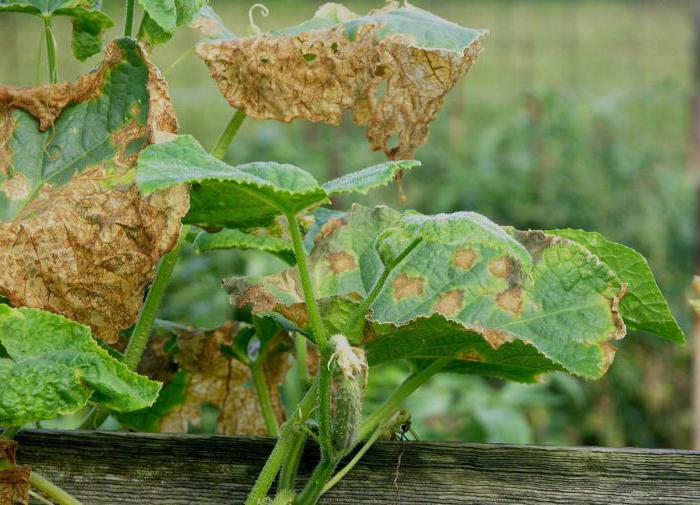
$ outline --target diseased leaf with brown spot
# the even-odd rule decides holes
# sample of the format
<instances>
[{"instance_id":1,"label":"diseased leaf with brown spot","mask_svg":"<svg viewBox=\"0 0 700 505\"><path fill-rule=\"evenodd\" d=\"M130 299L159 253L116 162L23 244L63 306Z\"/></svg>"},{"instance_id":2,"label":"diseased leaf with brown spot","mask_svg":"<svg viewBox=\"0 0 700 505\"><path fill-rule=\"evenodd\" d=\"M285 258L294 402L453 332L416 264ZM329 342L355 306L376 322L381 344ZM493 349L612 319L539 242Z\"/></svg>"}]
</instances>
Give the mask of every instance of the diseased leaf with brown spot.
<instances>
[{"instance_id":1,"label":"diseased leaf with brown spot","mask_svg":"<svg viewBox=\"0 0 700 505\"><path fill-rule=\"evenodd\" d=\"M29 502L29 490L30 488L29 479L31 471L29 466L25 465L7 469L0 470L0 505L27 505ZM13 465L17 462L15 456L17 443L13 441L0 437L0 461L5 460Z\"/></svg>"},{"instance_id":2,"label":"diseased leaf with brown spot","mask_svg":"<svg viewBox=\"0 0 700 505\"><path fill-rule=\"evenodd\" d=\"M90 326L95 334L110 344L115 342L120 331L133 325L141 305L144 291L151 280L160 257L174 246L180 231L180 219L188 210L187 188L168 189L143 198L133 183L134 166L140 150L149 144L173 135L178 129L165 82L157 69L146 60L142 48L130 39L118 39L107 47L103 63L97 71L81 76L74 82L28 88L0 87L0 265L0 295L7 297L14 306L27 306L55 312Z\"/></svg>"},{"instance_id":3,"label":"diseased leaf with brown spot","mask_svg":"<svg viewBox=\"0 0 700 505\"><path fill-rule=\"evenodd\" d=\"M258 119L275 119L288 122L299 118L338 125L344 110L352 110L356 123L367 126L367 136L372 150L383 150L390 159L409 159L427 139L429 123L433 120L447 93L476 60L481 50L480 39L487 31L464 28L411 5L399 7L397 2L390 2L386 7L361 18L340 4L326 4L320 7L313 18L294 27L253 37L202 42L197 50L208 66L222 93L231 105ZM390 145L395 136L398 145Z\"/></svg>"},{"instance_id":4,"label":"diseased leaf with brown spot","mask_svg":"<svg viewBox=\"0 0 700 505\"><path fill-rule=\"evenodd\" d=\"M330 226L327 234L319 233L309 259L309 268L324 317L334 316L336 328L354 324L353 315L359 305L353 298L365 299L374 291L363 329L352 328L354 337L364 341L370 365L400 359L409 359L422 364L441 358L454 358L449 369L522 381L534 381L543 373L560 370L590 378L600 377L610 364L615 350L609 342L624 337L625 327L617 307L627 287L602 261L578 243L537 231L520 232L504 228L471 211L427 216L412 212L400 213L384 207L369 209L358 206ZM235 305L251 305L255 312L277 311L303 327L306 323L303 298L296 268L272 276L227 279L225 284ZM342 252L357 257L357 268L337 273L328 262L330 256ZM342 318L337 308L340 302L350 309ZM383 270L399 259L392 271Z\"/></svg>"}]
</instances>

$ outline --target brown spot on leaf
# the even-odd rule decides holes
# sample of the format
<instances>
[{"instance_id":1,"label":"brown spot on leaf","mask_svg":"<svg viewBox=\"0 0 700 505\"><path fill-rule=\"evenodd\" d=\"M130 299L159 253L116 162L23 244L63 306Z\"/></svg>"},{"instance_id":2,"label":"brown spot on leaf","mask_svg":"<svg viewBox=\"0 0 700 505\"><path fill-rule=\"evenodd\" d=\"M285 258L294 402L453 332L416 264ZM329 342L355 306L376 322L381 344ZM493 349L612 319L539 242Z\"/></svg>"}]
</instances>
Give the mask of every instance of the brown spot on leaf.
<instances>
[{"instance_id":1,"label":"brown spot on leaf","mask_svg":"<svg viewBox=\"0 0 700 505\"><path fill-rule=\"evenodd\" d=\"M329 253L329 263L332 271L337 274L354 270L357 268L355 257L344 251L339 252Z\"/></svg>"},{"instance_id":2,"label":"brown spot on leaf","mask_svg":"<svg viewBox=\"0 0 700 505\"><path fill-rule=\"evenodd\" d=\"M410 276L405 273L402 273L393 280L392 285L393 295L396 302L407 298L419 296L423 293L425 279L421 277Z\"/></svg>"},{"instance_id":3,"label":"brown spot on leaf","mask_svg":"<svg viewBox=\"0 0 700 505\"><path fill-rule=\"evenodd\" d=\"M314 243L322 239L326 239L338 229L347 223L343 218L339 217L333 217L326 222L318 233L314 239Z\"/></svg>"},{"instance_id":4,"label":"brown spot on leaf","mask_svg":"<svg viewBox=\"0 0 700 505\"><path fill-rule=\"evenodd\" d=\"M11 111L10 107L0 106L0 176L7 176L8 174L12 159L12 153L9 146L9 141L11 133L14 129L15 125L14 121L11 115Z\"/></svg>"},{"instance_id":5,"label":"brown spot on leaf","mask_svg":"<svg viewBox=\"0 0 700 505\"><path fill-rule=\"evenodd\" d=\"M522 307L522 300L520 288L515 287L498 294L496 298L496 302L499 307L504 310L512 313L516 315L520 314Z\"/></svg>"},{"instance_id":6,"label":"brown spot on leaf","mask_svg":"<svg viewBox=\"0 0 700 505\"><path fill-rule=\"evenodd\" d=\"M613 322L615 329L610 338L615 340L624 338L627 332L626 325L619 311L619 304L626 294L628 290L628 286L627 283L622 283L618 292L611 300L611 311Z\"/></svg>"},{"instance_id":7,"label":"brown spot on leaf","mask_svg":"<svg viewBox=\"0 0 700 505\"><path fill-rule=\"evenodd\" d=\"M11 178L0 184L0 192L3 192L9 200L21 201L26 199L31 194L31 184L25 175L21 173L17 173Z\"/></svg>"},{"instance_id":8,"label":"brown spot on leaf","mask_svg":"<svg viewBox=\"0 0 700 505\"><path fill-rule=\"evenodd\" d=\"M511 267L511 261L509 257L505 256L490 261L488 267L490 273L496 277L505 279L510 271Z\"/></svg>"},{"instance_id":9,"label":"brown spot on leaf","mask_svg":"<svg viewBox=\"0 0 700 505\"><path fill-rule=\"evenodd\" d=\"M481 335L493 349L497 349L504 343L512 341L513 339L510 334L502 330L482 327L479 323L472 325L473 330Z\"/></svg>"},{"instance_id":10,"label":"brown spot on leaf","mask_svg":"<svg viewBox=\"0 0 700 505\"><path fill-rule=\"evenodd\" d=\"M121 155L115 160L116 170L107 163L86 168L65 184L58 186L45 185L12 222L0 223L0 295L7 297L13 305L34 307L62 314L71 319L89 325L95 334L110 344L116 342L120 331L132 325L142 304L144 291L151 281L160 258L177 243L181 227L180 218L186 214L189 205L187 188L172 188L143 198L133 184L125 184L118 187L106 183L113 177L124 175L133 170L136 154L125 156L126 145L140 137L149 142L157 133L177 131L177 125L165 83L156 69L148 63L148 121L146 127L129 123L111 138ZM13 134L14 126L8 128L7 114L18 107L38 118L40 129L49 129L67 105L99 97L106 72L122 62L122 52L114 43L106 48L104 62L97 71L79 77L75 82L24 88L0 86L0 109L7 116L0 127L0 153ZM18 180L12 179L3 185L3 190L17 193ZM0 156L0 166L8 162L5 154Z\"/></svg>"},{"instance_id":11,"label":"brown spot on leaf","mask_svg":"<svg viewBox=\"0 0 700 505\"><path fill-rule=\"evenodd\" d=\"M453 257L453 262L455 266L464 270L470 270L474 263L477 255L474 249L469 248L456 251Z\"/></svg>"},{"instance_id":12,"label":"brown spot on leaf","mask_svg":"<svg viewBox=\"0 0 700 505\"><path fill-rule=\"evenodd\" d=\"M462 291L455 289L443 294L439 299L435 306L435 311L445 316L452 316L458 313L462 308L464 295Z\"/></svg>"},{"instance_id":13,"label":"brown spot on leaf","mask_svg":"<svg viewBox=\"0 0 700 505\"><path fill-rule=\"evenodd\" d=\"M600 345L601 350L603 354L604 363L602 368L602 372L605 373L613 362L617 348L612 344L608 341L603 341Z\"/></svg>"},{"instance_id":14,"label":"brown spot on leaf","mask_svg":"<svg viewBox=\"0 0 700 505\"><path fill-rule=\"evenodd\" d=\"M472 351L467 351L469 352L464 352L457 355L455 359L466 361L474 361L478 362L482 361L482 360L481 356L476 353Z\"/></svg>"},{"instance_id":15,"label":"brown spot on leaf","mask_svg":"<svg viewBox=\"0 0 700 505\"><path fill-rule=\"evenodd\" d=\"M356 123L367 126L367 136L372 150L383 150L390 159L411 159L417 148L426 141L429 126L447 93L476 60L482 49L477 38L462 52L417 48L410 38L396 34L382 37L380 23L367 23L357 28L353 41L347 38L342 23L326 29L280 35L264 34L260 36L205 42L198 46L198 54L203 58L220 90L231 105L258 119L275 119L287 122L300 118L338 125L344 111L351 109ZM379 14L396 9L395 3L371 14ZM352 19L358 16L344 8L343 18ZM313 65L309 65L305 55L314 54Z\"/></svg>"}]
</instances>

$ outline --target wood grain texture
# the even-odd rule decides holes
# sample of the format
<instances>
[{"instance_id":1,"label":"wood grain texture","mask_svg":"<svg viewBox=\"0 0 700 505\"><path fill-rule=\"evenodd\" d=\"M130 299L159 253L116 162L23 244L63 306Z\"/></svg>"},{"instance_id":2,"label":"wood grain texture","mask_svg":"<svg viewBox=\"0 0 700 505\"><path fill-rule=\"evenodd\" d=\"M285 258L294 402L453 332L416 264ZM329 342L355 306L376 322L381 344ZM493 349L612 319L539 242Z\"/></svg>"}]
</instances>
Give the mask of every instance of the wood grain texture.
<instances>
[{"instance_id":1,"label":"wood grain texture","mask_svg":"<svg viewBox=\"0 0 700 505\"><path fill-rule=\"evenodd\" d=\"M664 450L546 447L444 443L382 442L375 445L352 472L321 501L325 504L361 505L426 504L562 504L629 504L700 505L700 452ZM20 444L18 461L32 466L90 505L138 504L143 505L238 504L244 502L246 494L275 442L270 438L94 432L23 431L16 437ZM309 445L302 464L302 474L308 475L317 457L315 449ZM394 482L399 454L402 458L396 487Z\"/></svg>"}]
</instances>

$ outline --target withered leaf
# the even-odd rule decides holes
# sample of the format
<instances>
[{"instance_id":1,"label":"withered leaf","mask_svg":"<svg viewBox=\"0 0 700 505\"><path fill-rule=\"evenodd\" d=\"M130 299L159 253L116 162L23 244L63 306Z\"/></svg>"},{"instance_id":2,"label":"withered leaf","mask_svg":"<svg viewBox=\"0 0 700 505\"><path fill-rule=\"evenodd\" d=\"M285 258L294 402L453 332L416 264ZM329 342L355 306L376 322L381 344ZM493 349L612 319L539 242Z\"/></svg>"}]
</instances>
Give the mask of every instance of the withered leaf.
<instances>
[{"instance_id":1,"label":"withered leaf","mask_svg":"<svg viewBox=\"0 0 700 505\"><path fill-rule=\"evenodd\" d=\"M390 2L385 8L371 12L367 16L359 17L340 4L326 4L320 7L313 18L295 27L254 37L203 41L197 51L207 64L221 91L231 105L258 119L275 119L288 122L299 118L336 125L340 122L343 110L351 109L357 123L368 127L367 136L372 150L383 150L390 159L409 159L427 139L429 123L433 120L447 93L476 60L481 50L480 39L487 31L464 28L408 4L399 7L398 2ZM393 137L397 137L397 145L389 145Z\"/></svg>"},{"instance_id":2,"label":"withered leaf","mask_svg":"<svg viewBox=\"0 0 700 505\"><path fill-rule=\"evenodd\" d=\"M235 322L229 322L212 331L194 330L180 334L176 341L177 352L172 355L164 351L167 340L155 340L144 357L147 368L140 371L155 373L168 383L164 390L179 381L183 384L177 384L179 401L173 402L159 412L145 411L117 416L126 425L137 427L146 425L137 416L147 416L151 428L163 432L183 433L206 423L204 419L212 407L217 411L216 432L231 435L265 435L267 431L254 387L249 367L222 350L247 347L243 330L251 327ZM283 409L278 387L282 383L289 368L289 343L284 332L280 332L266 344L267 351L263 363L273 407L279 421L283 421ZM165 377L163 371L178 369L176 374L166 372ZM150 419L158 413L159 420Z\"/></svg>"},{"instance_id":3,"label":"withered leaf","mask_svg":"<svg viewBox=\"0 0 700 505\"><path fill-rule=\"evenodd\" d=\"M27 505L29 502L29 479L31 471L27 465L0 470L0 505ZM15 455L17 443L13 441L0 437L0 461L5 460L12 465L16 463Z\"/></svg>"},{"instance_id":4,"label":"withered leaf","mask_svg":"<svg viewBox=\"0 0 700 505\"><path fill-rule=\"evenodd\" d=\"M139 152L148 144L170 138L178 129L165 82L157 69L147 61L142 48L131 39L117 39L106 48L104 61L97 71L79 77L75 82L26 88L0 86L0 266L0 295L8 298L11 304L49 310L90 326L95 334L109 343L116 342L119 331L132 326L142 302L143 292L151 280L159 258L174 246L180 231L180 219L188 210L187 188L174 188L143 198L133 183L134 166Z\"/></svg>"}]
</instances>

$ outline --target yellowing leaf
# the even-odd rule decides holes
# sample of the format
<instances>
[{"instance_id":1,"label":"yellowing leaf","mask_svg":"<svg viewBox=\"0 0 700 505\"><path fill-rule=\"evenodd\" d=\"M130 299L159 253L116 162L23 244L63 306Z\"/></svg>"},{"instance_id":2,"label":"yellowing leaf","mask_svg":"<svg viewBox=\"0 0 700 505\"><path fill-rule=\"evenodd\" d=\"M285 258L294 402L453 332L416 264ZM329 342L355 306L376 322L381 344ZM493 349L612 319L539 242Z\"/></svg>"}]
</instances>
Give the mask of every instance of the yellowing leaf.
<instances>
[{"instance_id":1,"label":"yellowing leaf","mask_svg":"<svg viewBox=\"0 0 700 505\"><path fill-rule=\"evenodd\" d=\"M429 123L433 120L447 93L476 60L481 50L480 39L487 31L464 28L408 4L399 8L398 2L390 2L386 7L361 18L339 4L324 4L313 18L295 27L254 37L203 41L197 51L207 64L222 93L231 105L258 119L275 119L288 122L299 118L338 125L344 110L352 110L356 123L368 126L367 136L372 150L383 150L390 159L409 159L427 139ZM391 145L392 137L397 137L397 145Z\"/></svg>"},{"instance_id":2,"label":"yellowing leaf","mask_svg":"<svg viewBox=\"0 0 700 505\"><path fill-rule=\"evenodd\" d=\"M96 334L107 342L115 342L120 331L133 325L141 305L144 290L151 280L160 257L174 246L180 231L180 219L189 209L186 188L174 188L143 198L133 183L135 159L145 146L175 133L177 126L165 83L156 68L147 61L141 48L132 39L118 39L106 49L104 62L97 71L80 77L74 82L28 88L0 87L0 265L0 296L6 296L12 305L34 307L62 314L70 319L89 325Z\"/></svg>"}]
</instances>

